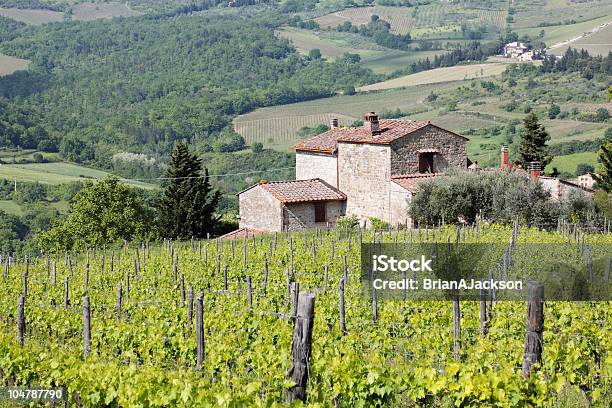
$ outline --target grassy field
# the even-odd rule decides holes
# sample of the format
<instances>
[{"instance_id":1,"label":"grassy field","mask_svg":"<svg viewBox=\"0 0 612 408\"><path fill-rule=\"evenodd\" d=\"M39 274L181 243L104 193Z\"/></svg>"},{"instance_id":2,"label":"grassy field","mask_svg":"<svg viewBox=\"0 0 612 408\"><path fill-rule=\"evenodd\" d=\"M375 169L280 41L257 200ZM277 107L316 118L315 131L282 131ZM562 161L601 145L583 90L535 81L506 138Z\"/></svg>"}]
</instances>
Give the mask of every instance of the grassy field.
<instances>
[{"instance_id":1,"label":"grassy field","mask_svg":"<svg viewBox=\"0 0 612 408\"><path fill-rule=\"evenodd\" d=\"M0 165L0 178L28 182L38 182L48 184L58 184L76 181L93 180L101 179L109 175L108 173L70 163L57 163L10 164L4 164ZM155 188L149 183L128 181L128 184L138 187L148 189Z\"/></svg>"},{"instance_id":2,"label":"grassy field","mask_svg":"<svg viewBox=\"0 0 612 408\"><path fill-rule=\"evenodd\" d=\"M580 153L575 153L570 155L560 156L554 157L551 163L546 167L546 171L550 172L555 166L559 172L565 172L574 173L578 164L582 163L586 163L596 165L597 161L597 153L593 152L582 152Z\"/></svg>"},{"instance_id":3,"label":"grassy field","mask_svg":"<svg viewBox=\"0 0 612 408\"><path fill-rule=\"evenodd\" d=\"M435 55L445 51L400 51L385 48L374 43L359 35L347 33L328 32L324 31L318 32L290 27L285 27L276 32L278 36L289 39L300 53L305 54L317 47L325 58L333 59L345 53L352 53L359 54L362 59L362 65L377 73L386 74L405 67L411 63L426 58L432 59Z\"/></svg>"},{"instance_id":4,"label":"grassy field","mask_svg":"<svg viewBox=\"0 0 612 408\"><path fill-rule=\"evenodd\" d=\"M399 108L403 111L415 112L426 108L423 102L426 96L433 92L443 92L447 89L455 88L464 82L449 82L445 83L422 85L384 91L358 94L351 96L341 96L273 107L264 108L238 117L234 123L236 131L242 135L248 143L261 142L267 147L283 150L287 150L300 139L296 134L299 129L305 126L313 126L323 123L327 124L332 117L339 117L341 125L348 125L356 119L361 119L364 113L372 110L380 112Z\"/></svg>"},{"instance_id":5,"label":"grassy field","mask_svg":"<svg viewBox=\"0 0 612 408\"><path fill-rule=\"evenodd\" d=\"M11 18L15 20L34 25L41 25L46 23L63 21L64 19L63 13L49 10L35 9L0 8L0 15Z\"/></svg>"},{"instance_id":6,"label":"grassy field","mask_svg":"<svg viewBox=\"0 0 612 408\"><path fill-rule=\"evenodd\" d=\"M347 52L359 54L362 58L373 57L379 57L385 55L385 48L376 45L372 43L368 43L361 41L360 46L350 45L348 40L338 36L336 38L329 36L326 38L322 38L313 31L290 27L286 27L276 32L278 36L289 39L300 53L306 54L312 49L318 48L324 57L329 58L334 58ZM360 37L355 35L354 37Z\"/></svg>"},{"instance_id":7,"label":"grassy field","mask_svg":"<svg viewBox=\"0 0 612 408\"><path fill-rule=\"evenodd\" d=\"M549 51L550 52L557 55L562 55L567 49L569 47L580 49L585 49L592 54L607 55L612 49L612 22L594 33L572 42L568 44ZM612 16L610 16L610 21L612 21Z\"/></svg>"},{"instance_id":8,"label":"grassy field","mask_svg":"<svg viewBox=\"0 0 612 408\"><path fill-rule=\"evenodd\" d=\"M498 63L485 63L487 64L461 65L452 67L440 68L421 72L361 87L358 91L365 91L380 90L404 87L426 84L453 81L458 81L466 79L482 78L501 74L505 70L506 64Z\"/></svg>"},{"instance_id":9,"label":"grassy field","mask_svg":"<svg viewBox=\"0 0 612 408\"><path fill-rule=\"evenodd\" d=\"M29 61L1 54L0 53L0 76L9 75L15 72L15 71L27 69L28 65L29 65Z\"/></svg>"},{"instance_id":10,"label":"grassy field","mask_svg":"<svg viewBox=\"0 0 612 408\"><path fill-rule=\"evenodd\" d=\"M143 14L128 8L125 3L113 2L109 3L82 3L73 7L73 20L85 21L108 18L119 17L129 17L141 15Z\"/></svg>"}]
</instances>

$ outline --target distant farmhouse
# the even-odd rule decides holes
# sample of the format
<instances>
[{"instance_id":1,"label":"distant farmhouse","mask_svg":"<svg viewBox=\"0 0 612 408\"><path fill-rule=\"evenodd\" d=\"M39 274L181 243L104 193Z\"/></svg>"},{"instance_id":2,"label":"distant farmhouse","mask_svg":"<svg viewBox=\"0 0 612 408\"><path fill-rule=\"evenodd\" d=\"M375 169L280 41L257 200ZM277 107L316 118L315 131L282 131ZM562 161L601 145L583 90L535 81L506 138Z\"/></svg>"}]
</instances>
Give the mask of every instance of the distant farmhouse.
<instances>
[{"instance_id":1,"label":"distant farmhouse","mask_svg":"<svg viewBox=\"0 0 612 408\"><path fill-rule=\"evenodd\" d=\"M505 45L504 48L503 53L505 57L510 58L516 59L520 61L529 61L541 59L541 52L536 50L530 50L526 44L519 42L512 42Z\"/></svg>"},{"instance_id":2,"label":"distant farmhouse","mask_svg":"<svg viewBox=\"0 0 612 408\"><path fill-rule=\"evenodd\" d=\"M340 216L355 215L362 221L374 217L394 225L409 224L408 205L417 189L417 182L427 178L435 177L450 168L466 169L468 165L467 150L467 138L426 121L380 119L376 113L372 112L365 115L364 125L360 127L339 127L337 119L333 120L330 130L301 142L295 146L296 154L296 181L269 182L263 181L239 193L240 219L240 229L229 237L247 236L261 231L282 231L333 225Z\"/></svg>"}]
</instances>

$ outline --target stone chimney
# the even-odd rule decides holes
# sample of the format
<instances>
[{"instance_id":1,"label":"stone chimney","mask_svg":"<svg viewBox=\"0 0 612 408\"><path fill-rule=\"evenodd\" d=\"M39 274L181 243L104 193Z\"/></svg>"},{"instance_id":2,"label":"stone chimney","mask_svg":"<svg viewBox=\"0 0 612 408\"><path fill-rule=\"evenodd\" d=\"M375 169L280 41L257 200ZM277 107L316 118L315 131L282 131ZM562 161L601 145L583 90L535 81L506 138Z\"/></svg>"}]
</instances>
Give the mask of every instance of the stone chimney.
<instances>
[{"instance_id":1,"label":"stone chimney","mask_svg":"<svg viewBox=\"0 0 612 408\"><path fill-rule=\"evenodd\" d=\"M503 145L502 144L501 151L501 157L500 168L503 169L508 169L510 168L509 159L509 150L507 146Z\"/></svg>"},{"instance_id":2,"label":"stone chimney","mask_svg":"<svg viewBox=\"0 0 612 408\"><path fill-rule=\"evenodd\" d=\"M364 128L369 131L372 135L372 136L380 134L379 119L379 115L374 112L370 112L364 115Z\"/></svg>"},{"instance_id":3,"label":"stone chimney","mask_svg":"<svg viewBox=\"0 0 612 408\"><path fill-rule=\"evenodd\" d=\"M540 177L541 173L541 167L540 162L536 161L532 162L530 162L528 168L529 168L530 178L535 181L536 180Z\"/></svg>"},{"instance_id":4,"label":"stone chimney","mask_svg":"<svg viewBox=\"0 0 612 408\"><path fill-rule=\"evenodd\" d=\"M339 126L338 118L332 118L330 122L330 128L333 129L338 128Z\"/></svg>"}]
</instances>

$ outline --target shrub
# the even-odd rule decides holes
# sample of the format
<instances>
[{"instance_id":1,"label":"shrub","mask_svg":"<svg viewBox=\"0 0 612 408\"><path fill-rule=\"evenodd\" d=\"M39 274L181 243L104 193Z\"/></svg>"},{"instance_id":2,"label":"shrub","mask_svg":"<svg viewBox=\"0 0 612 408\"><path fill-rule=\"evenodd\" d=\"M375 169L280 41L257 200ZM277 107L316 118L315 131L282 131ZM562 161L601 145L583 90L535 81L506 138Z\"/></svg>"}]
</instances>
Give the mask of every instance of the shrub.
<instances>
[{"instance_id":1,"label":"shrub","mask_svg":"<svg viewBox=\"0 0 612 408\"><path fill-rule=\"evenodd\" d=\"M588 173L593 173L595 170L594 166L590 164L586 163L581 163L577 165L576 171L576 175L579 176L584 175Z\"/></svg>"},{"instance_id":2,"label":"shrub","mask_svg":"<svg viewBox=\"0 0 612 408\"><path fill-rule=\"evenodd\" d=\"M359 222L358 218L354 215L350 216L343 216L338 218L336 222L336 228L343 229L349 228L350 229L357 227L359 223Z\"/></svg>"},{"instance_id":3,"label":"shrub","mask_svg":"<svg viewBox=\"0 0 612 408\"><path fill-rule=\"evenodd\" d=\"M496 171L477 174L466 172L459 172L451 173L447 176L423 181L419 184L420 190L413 198L410 206L409 213L414 220L423 224L438 224L443 218L446 222L455 223L460 217L472 223L479 217L498 223L510 223L518 217L522 222L542 228L547 228L556 224L556 219L560 211L558 205L549 200L549 195L542 187L540 183L533 183L526 177L510 173Z\"/></svg>"},{"instance_id":4,"label":"shrub","mask_svg":"<svg viewBox=\"0 0 612 408\"><path fill-rule=\"evenodd\" d=\"M370 219L369 217L369 223L371 227L377 230L386 230L388 229L390 225L386 222L380 219L375 217L371 217Z\"/></svg>"}]
</instances>

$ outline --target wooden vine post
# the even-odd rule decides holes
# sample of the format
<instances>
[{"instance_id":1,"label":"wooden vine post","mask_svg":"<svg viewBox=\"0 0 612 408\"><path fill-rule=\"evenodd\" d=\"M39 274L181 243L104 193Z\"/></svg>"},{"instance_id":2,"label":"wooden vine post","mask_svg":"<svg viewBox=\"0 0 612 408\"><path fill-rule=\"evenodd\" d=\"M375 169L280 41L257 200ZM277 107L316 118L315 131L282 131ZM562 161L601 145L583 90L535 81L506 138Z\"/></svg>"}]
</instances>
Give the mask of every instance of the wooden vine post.
<instances>
[{"instance_id":1,"label":"wooden vine post","mask_svg":"<svg viewBox=\"0 0 612 408\"><path fill-rule=\"evenodd\" d=\"M340 329L342 333L346 333L347 332L346 328L345 311L345 283L343 277L340 281L339 286L339 301L340 323Z\"/></svg>"},{"instance_id":2,"label":"wooden vine post","mask_svg":"<svg viewBox=\"0 0 612 408\"><path fill-rule=\"evenodd\" d=\"M460 346L460 303L458 291L453 294L453 346L454 358L459 361L460 352L459 354Z\"/></svg>"},{"instance_id":3,"label":"wooden vine post","mask_svg":"<svg viewBox=\"0 0 612 408\"><path fill-rule=\"evenodd\" d=\"M196 300L196 330L197 352L197 368L200 369L202 368L204 357L204 335L203 312L203 301L204 295L201 291Z\"/></svg>"},{"instance_id":4,"label":"wooden vine post","mask_svg":"<svg viewBox=\"0 0 612 408\"><path fill-rule=\"evenodd\" d=\"M309 370L309 362L312 346L312 333L314 320L315 298L314 294L307 292L301 292L299 297L292 344L291 359L291 364L286 378L296 384L285 390L285 401L288 403L298 400L305 401Z\"/></svg>"},{"instance_id":5,"label":"wooden vine post","mask_svg":"<svg viewBox=\"0 0 612 408\"><path fill-rule=\"evenodd\" d=\"M540 362L543 349L542 335L544 324L544 285L538 282L528 282L528 297L526 323L526 327L525 346L522 373L525 378L529 378L531 373L531 368L534 363Z\"/></svg>"},{"instance_id":6,"label":"wooden vine post","mask_svg":"<svg viewBox=\"0 0 612 408\"><path fill-rule=\"evenodd\" d=\"M25 298L23 295L19 297L18 304L18 339L19 343L23 346L24 345L25 327L26 329L25 320Z\"/></svg>"},{"instance_id":7,"label":"wooden vine post","mask_svg":"<svg viewBox=\"0 0 612 408\"><path fill-rule=\"evenodd\" d=\"M118 286L116 304L116 318L117 322L121 322L121 315L122 295L123 292L122 287L122 283L119 283Z\"/></svg>"},{"instance_id":8,"label":"wooden vine post","mask_svg":"<svg viewBox=\"0 0 612 408\"><path fill-rule=\"evenodd\" d=\"M83 299L83 310L84 332L84 357L86 358L89 356L91 348L91 323L90 319L91 315L89 296L85 296Z\"/></svg>"}]
</instances>

